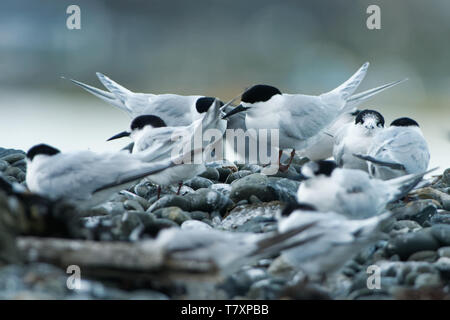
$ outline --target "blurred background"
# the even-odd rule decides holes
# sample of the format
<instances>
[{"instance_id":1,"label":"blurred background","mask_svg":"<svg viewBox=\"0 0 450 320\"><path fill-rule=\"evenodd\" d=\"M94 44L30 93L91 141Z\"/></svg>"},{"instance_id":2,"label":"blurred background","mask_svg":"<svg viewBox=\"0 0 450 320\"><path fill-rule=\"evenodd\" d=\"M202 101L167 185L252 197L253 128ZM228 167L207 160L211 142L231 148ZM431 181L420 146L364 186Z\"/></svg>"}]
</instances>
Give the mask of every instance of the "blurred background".
<instances>
[{"instance_id":1,"label":"blurred background","mask_svg":"<svg viewBox=\"0 0 450 320\"><path fill-rule=\"evenodd\" d=\"M187 1L71 1L1 0L0 8L0 147L26 149L37 143L46 142L65 151L75 149L114 150L130 142L126 140L106 143L106 138L129 127L130 119L123 113L60 77L64 75L101 88L94 72L102 72L132 91L154 93L203 94L229 100L251 84L262 83L276 85L282 92L316 94L330 90L345 80L367 60L371 65L360 91L406 77L408 81L379 95L362 106L377 109L385 116L387 124L399 116L410 116L419 122L431 148L431 166L440 165L440 171L450 166L450 110L448 102L450 98L450 0L433 0L426 3L420 0L380 1L275 1L263 0L235 1L209 0ZM81 30L70 30L66 28L67 6L75 4L81 8ZM376 3L381 9L381 30L370 30L366 27L367 7Z\"/></svg>"}]
</instances>

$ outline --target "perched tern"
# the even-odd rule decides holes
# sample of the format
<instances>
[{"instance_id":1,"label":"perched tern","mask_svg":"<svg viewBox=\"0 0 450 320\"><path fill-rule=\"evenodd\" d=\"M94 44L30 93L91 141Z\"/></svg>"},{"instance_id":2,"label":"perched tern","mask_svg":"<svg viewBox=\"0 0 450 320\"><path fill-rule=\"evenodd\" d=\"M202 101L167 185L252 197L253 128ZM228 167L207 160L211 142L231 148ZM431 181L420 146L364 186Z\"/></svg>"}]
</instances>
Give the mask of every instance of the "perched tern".
<instances>
[{"instance_id":1,"label":"perched tern","mask_svg":"<svg viewBox=\"0 0 450 320\"><path fill-rule=\"evenodd\" d=\"M105 91L72 79L69 80L94 95L127 113L132 119L142 115L152 114L164 119L168 126L186 126L203 117L205 113L212 104L215 98L198 95L192 95L186 96L174 94L158 94L136 93L131 91L120 85L101 73L97 72L96 74L98 78L108 91Z\"/></svg>"},{"instance_id":2,"label":"perched tern","mask_svg":"<svg viewBox=\"0 0 450 320\"><path fill-rule=\"evenodd\" d=\"M267 85L255 85L248 89L241 97L241 104L226 114L225 118L244 111L246 128L259 129L279 129L279 158L283 149L292 149L291 157L287 166L281 165L280 169L284 172L288 168L294 156L296 150L303 150L318 142L321 137L320 133L330 126L340 116L353 110L357 105L371 96L403 81L397 81L356 95L352 95L366 75L369 63L365 63L354 75L338 87L331 91L317 96L298 94L284 94L277 88Z\"/></svg>"},{"instance_id":3,"label":"perched tern","mask_svg":"<svg viewBox=\"0 0 450 320\"><path fill-rule=\"evenodd\" d=\"M423 176L431 171L408 175L394 179L386 181L371 178L367 172L361 170L353 169L333 168L329 161L321 161L306 163L302 169L302 174L310 178L302 182L297 193L297 198L298 202L313 204L318 210L323 212L332 211L347 216L352 219L365 219L379 214L385 211L388 203L401 199L420 181Z\"/></svg>"},{"instance_id":4,"label":"perched tern","mask_svg":"<svg viewBox=\"0 0 450 320\"><path fill-rule=\"evenodd\" d=\"M385 119L378 111L366 109L359 112L354 121L345 125L339 130L337 132L334 138L333 156L339 167L351 169L358 169L368 171L366 161L356 157L352 154L357 153L365 155L375 134L384 129Z\"/></svg>"},{"instance_id":5,"label":"perched tern","mask_svg":"<svg viewBox=\"0 0 450 320\"><path fill-rule=\"evenodd\" d=\"M428 145L418 124L415 120L405 117L394 120L390 125L390 127L378 133L373 139L366 154L354 154L358 157L369 162L369 172L372 177L384 180L390 179L408 174L413 174L423 172L428 168L430 157Z\"/></svg>"},{"instance_id":6,"label":"perched tern","mask_svg":"<svg viewBox=\"0 0 450 320\"><path fill-rule=\"evenodd\" d=\"M45 144L38 144L29 149L26 160L27 164L26 182L30 191L53 200L63 199L76 205L81 208L88 208L107 201L111 195L130 186L134 183L145 177L162 172L174 165L170 159L152 163L144 162L125 151L110 153L98 153L90 151L79 151L62 153L57 149Z\"/></svg>"},{"instance_id":7,"label":"perched tern","mask_svg":"<svg viewBox=\"0 0 450 320\"><path fill-rule=\"evenodd\" d=\"M324 276L329 276L341 269L348 260L366 246L378 241L382 230L391 220L392 214L388 212L366 219L352 220L345 216L334 212L326 212L318 211L311 205L298 203L300 204L291 204L284 209L279 218L278 227L279 232L285 232L300 225L308 224L312 221L316 222L313 226L293 239L301 240L305 237L321 236L318 239L304 244L300 247L290 249L282 251L282 257L292 266L302 270L310 277L317 276L320 278Z\"/></svg>"}]
</instances>

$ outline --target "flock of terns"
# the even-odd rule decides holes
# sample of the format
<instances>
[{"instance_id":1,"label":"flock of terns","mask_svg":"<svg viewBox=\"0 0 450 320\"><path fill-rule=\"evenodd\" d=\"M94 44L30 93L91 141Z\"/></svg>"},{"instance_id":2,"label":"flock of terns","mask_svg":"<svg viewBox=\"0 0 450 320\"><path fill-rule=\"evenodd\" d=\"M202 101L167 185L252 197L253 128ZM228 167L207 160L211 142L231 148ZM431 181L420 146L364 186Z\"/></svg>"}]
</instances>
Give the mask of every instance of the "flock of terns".
<instances>
[{"instance_id":1,"label":"flock of terns","mask_svg":"<svg viewBox=\"0 0 450 320\"><path fill-rule=\"evenodd\" d=\"M311 159L301 169L302 180L297 195L298 203L288 204L278 216L278 230L273 234L251 234L221 231L199 221L187 221L181 228L163 229L154 240L170 252L188 259L215 261L221 268L269 254L280 253L287 262L311 275L327 274L337 270L361 248L377 240L384 225L392 220L393 214L385 209L387 204L404 198L421 180L427 172L430 157L427 144L417 122L407 117L394 120L387 128L382 114L374 110L357 110L358 106L368 98L403 81L398 81L355 94L368 69L369 63L365 63L356 73L335 89L320 95L286 94L269 85L254 85L240 95L241 102L236 108L232 104L235 99L225 104L213 97L134 93L101 74L96 74L108 91L101 90L74 80L70 80L91 93L126 112L132 120L129 129L109 139L128 137L134 141L133 149L101 153L91 151L61 152L52 146L41 144L32 147L27 153L26 185L29 191L51 199L72 202L80 208L89 208L107 201L114 193L127 188L144 178L159 186L178 184L203 172L206 168L204 162L194 163L182 162L187 153L212 151L205 144L198 150L188 150L177 159L173 159L173 150L180 147L181 142L171 139L175 134L190 139L198 130L215 129L224 134L227 128L279 130L279 171L287 171L296 153ZM293 150L286 164L280 163L284 150ZM325 160L332 156L334 160Z\"/></svg>"}]
</instances>

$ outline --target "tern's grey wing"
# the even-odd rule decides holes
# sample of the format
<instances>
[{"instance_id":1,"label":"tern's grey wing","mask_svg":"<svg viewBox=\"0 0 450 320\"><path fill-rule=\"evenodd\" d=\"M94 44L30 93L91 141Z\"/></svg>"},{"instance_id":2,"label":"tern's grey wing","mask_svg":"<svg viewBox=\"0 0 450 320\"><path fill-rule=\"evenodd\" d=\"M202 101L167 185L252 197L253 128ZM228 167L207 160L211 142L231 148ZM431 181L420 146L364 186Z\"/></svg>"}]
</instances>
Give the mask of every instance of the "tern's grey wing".
<instances>
[{"instance_id":1,"label":"tern's grey wing","mask_svg":"<svg viewBox=\"0 0 450 320\"><path fill-rule=\"evenodd\" d=\"M203 117L203 114L198 113L195 106L198 99L203 96L185 96L173 94L161 94L159 95L145 95L147 100L147 107L143 109L141 114L151 114L156 115L163 119L167 126L177 127L180 126L187 126L196 120Z\"/></svg>"},{"instance_id":2,"label":"tern's grey wing","mask_svg":"<svg viewBox=\"0 0 450 320\"><path fill-rule=\"evenodd\" d=\"M336 133L333 140L334 140L333 151L333 157L339 167L343 167L343 157L345 150L345 142L344 138L346 137L348 129L351 124L347 124L339 130Z\"/></svg>"},{"instance_id":3,"label":"tern's grey wing","mask_svg":"<svg viewBox=\"0 0 450 320\"><path fill-rule=\"evenodd\" d=\"M116 153L96 153L89 151L84 151L80 152L75 152L55 155L50 167L37 168L41 175L39 188L45 193L55 198L65 198L83 200L88 199L95 190L101 187L115 182L121 179L125 174L139 172L143 167L143 163L133 157L128 153L123 151Z\"/></svg>"},{"instance_id":4,"label":"tern's grey wing","mask_svg":"<svg viewBox=\"0 0 450 320\"><path fill-rule=\"evenodd\" d=\"M287 136L301 140L305 140L316 135L327 127L336 117L338 112L333 108L324 104L321 98L316 96L298 95L285 95L284 105L280 109L280 128Z\"/></svg>"},{"instance_id":5,"label":"tern's grey wing","mask_svg":"<svg viewBox=\"0 0 450 320\"><path fill-rule=\"evenodd\" d=\"M428 146L422 136L416 132L407 130L398 134L384 143L373 156L379 160L384 160L396 163L402 164L408 173L416 173L424 171L427 169L430 155L429 154Z\"/></svg>"}]
</instances>

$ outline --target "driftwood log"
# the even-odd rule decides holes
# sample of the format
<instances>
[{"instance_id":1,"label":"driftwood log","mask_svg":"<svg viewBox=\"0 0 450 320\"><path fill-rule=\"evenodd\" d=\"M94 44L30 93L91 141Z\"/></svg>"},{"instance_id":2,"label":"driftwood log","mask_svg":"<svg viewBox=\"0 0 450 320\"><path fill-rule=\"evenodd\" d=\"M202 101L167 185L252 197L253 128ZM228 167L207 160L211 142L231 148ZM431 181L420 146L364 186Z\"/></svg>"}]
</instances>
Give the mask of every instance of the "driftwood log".
<instances>
[{"instance_id":1,"label":"driftwood log","mask_svg":"<svg viewBox=\"0 0 450 320\"><path fill-rule=\"evenodd\" d=\"M216 266L213 262L205 261L185 260L181 261L165 254L162 249L155 241L147 240L133 243L117 242L101 242L86 240L76 240L57 238L23 237L17 237L17 246L27 262L44 262L59 266L65 270L71 265L76 265L80 267L82 273L86 276L97 279L101 278L116 281L149 282L160 285L169 285L179 281L195 281L216 280L221 279Z\"/></svg>"}]
</instances>

